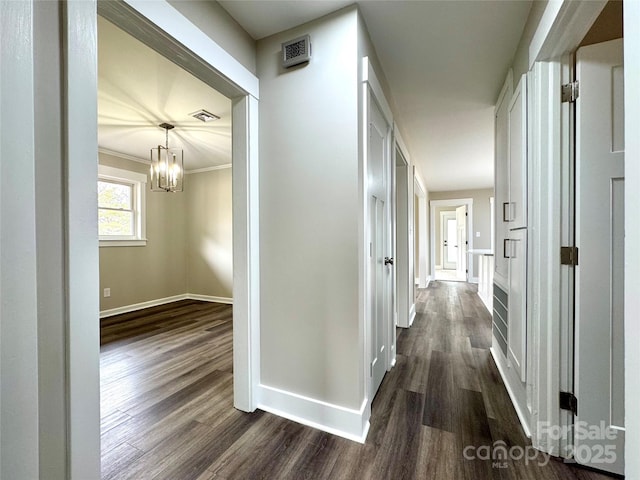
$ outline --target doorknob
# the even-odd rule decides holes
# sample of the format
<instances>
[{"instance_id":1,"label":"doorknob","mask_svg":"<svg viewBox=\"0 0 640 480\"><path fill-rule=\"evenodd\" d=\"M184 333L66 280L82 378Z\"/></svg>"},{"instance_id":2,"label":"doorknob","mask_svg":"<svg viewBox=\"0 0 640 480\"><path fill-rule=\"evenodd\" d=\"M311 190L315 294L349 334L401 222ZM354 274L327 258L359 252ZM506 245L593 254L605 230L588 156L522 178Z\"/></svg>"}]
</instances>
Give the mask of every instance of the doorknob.
<instances>
[{"instance_id":1,"label":"doorknob","mask_svg":"<svg viewBox=\"0 0 640 480\"><path fill-rule=\"evenodd\" d=\"M389 257L385 257L384 262L385 265L393 265L394 261L394 259Z\"/></svg>"}]
</instances>

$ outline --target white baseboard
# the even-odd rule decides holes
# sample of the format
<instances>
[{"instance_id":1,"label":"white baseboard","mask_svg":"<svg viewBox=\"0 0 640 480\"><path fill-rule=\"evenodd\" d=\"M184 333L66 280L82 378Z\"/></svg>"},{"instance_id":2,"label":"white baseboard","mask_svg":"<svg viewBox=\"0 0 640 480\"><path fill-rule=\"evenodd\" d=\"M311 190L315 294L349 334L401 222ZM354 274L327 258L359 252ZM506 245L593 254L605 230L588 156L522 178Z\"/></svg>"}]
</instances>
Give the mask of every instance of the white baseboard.
<instances>
[{"instance_id":1,"label":"white baseboard","mask_svg":"<svg viewBox=\"0 0 640 480\"><path fill-rule=\"evenodd\" d=\"M186 295L188 299L217 303L228 304L233 304L233 298L213 296L197 294L192 294L190 293Z\"/></svg>"},{"instance_id":2,"label":"white baseboard","mask_svg":"<svg viewBox=\"0 0 640 480\"><path fill-rule=\"evenodd\" d=\"M511 387L511 383L507 375L505 364L507 361L503 354L491 346L490 351L492 356L498 369L506 389L508 393L517 415L525 434L529 438L531 438L531 431L528 418L517 400L517 396Z\"/></svg>"},{"instance_id":3,"label":"white baseboard","mask_svg":"<svg viewBox=\"0 0 640 480\"><path fill-rule=\"evenodd\" d=\"M428 287L432 279L432 276L427 276L427 279L425 288L429 288Z\"/></svg>"},{"instance_id":4,"label":"white baseboard","mask_svg":"<svg viewBox=\"0 0 640 480\"><path fill-rule=\"evenodd\" d=\"M468 282L474 284L479 284L479 278L477 277L472 277L470 278L469 278Z\"/></svg>"},{"instance_id":5,"label":"white baseboard","mask_svg":"<svg viewBox=\"0 0 640 480\"><path fill-rule=\"evenodd\" d=\"M257 407L260 409L302 424L360 443L364 443L370 426L369 419L365 417L367 398L359 410L350 409L261 384L259 388L259 401Z\"/></svg>"},{"instance_id":6,"label":"white baseboard","mask_svg":"<svg viewBox=\"0 0 640 480\"><path fill-rule=\"evenodd\" d=\"M480 294L480 292L477 293L477 294L490 314L494 313L493 312L492 305L493 301L493 297L488 298L490 299L485 298L485 296Z\"/></svg>"},{"instance_id":7,"label":"white baseboard","mask_svg":"<svg viewBox=\"0 0 640 480\"><path fill-rule=\"evenodd\" d=\"M232 304L233 298L209 296L196 294L181 294L143 302L100 311L99 318L104 318L116 315L137 311L143 309L183 300L195 300L213 302L217 303Z\"/></svg>"},{"instance_id":8,"label":"white baseboard","mask_svg":"<svg viewBox=\"0 0 640 480\"><path fill-rule=\"evenodd\" d=\"M409 321L408 323L410 328L413 323L415 319L416 315L416 307L415 303L413 303L410 308L409 317Z\"/></svg>"}]
</instances>

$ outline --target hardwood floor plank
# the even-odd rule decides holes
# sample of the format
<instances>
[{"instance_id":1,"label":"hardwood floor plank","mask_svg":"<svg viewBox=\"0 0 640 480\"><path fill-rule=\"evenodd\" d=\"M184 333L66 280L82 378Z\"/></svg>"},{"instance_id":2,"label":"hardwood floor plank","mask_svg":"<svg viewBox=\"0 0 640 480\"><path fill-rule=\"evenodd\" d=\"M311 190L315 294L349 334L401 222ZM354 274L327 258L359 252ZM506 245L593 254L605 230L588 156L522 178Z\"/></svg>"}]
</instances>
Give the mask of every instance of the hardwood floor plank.
<instances>
[{"instance_id":1,"label":"hardwood floor plank","mask_svg":"<svg viewBox=\"0 0 640 480\"><path fill-rule=\"evenodd\" d=\"M422 411L424 400L424 395L413 392L401 390L397 394L387 426L383 441L377 453L373 471L381 478L412 479L415 471L418 457L419 438L421 426Z\"/></svg>"},{"instance_id":2,"label":"hardwood floor plank","mask_svg":"<svg viewBox=\"0 0 640 480\"><path fill-rule=\"evenodd\" d=\"M455 434L441 430L424 426L420 430L418 444L418 455L413 478L418 479L455 479L457 466L459 459L459 454L456 449L456 443Z\"/></svg>"},{"instance_id":3,"label":"hardwood floor plank","mask_svg":"<svg viewBox=\"0 0 640 480\"><path fill-rule=\"evenodd\" d=\"M264 415L208 469L224 478L270 479L281 478L287 468L287 464L292 461L293 454L305 430L310 428L270 415ZM262 445L260 449L251 448L251 445Z\"/></svg>"},{"instance_id":4,"label":"hardwood floor plank","mask_svg":"<svg viewBox=\"0 0 640 480\"><path fill-rule=\"evenodd\" d=\"M116 410L111 413L105 415L103 414L101 418L101 435L113 428L130 419L132 417L126 413Z\"/></svg>"},{"instance_id":5,"label":"hardwood floor plank","mask_svg":"<svg viewBox=\"0 0 640 480\"><path fill-rule=\"evenodd\" d=\"M454 397L453 370L450 354L434 350L431 355L427 386L422 423L427 426L444 430L450 432L454 432L454 424L455 406Z\"/></svg>"},{"instance_id":6,"label":"hardwood floor plank","mask_svg":"<svg viewBox=\"0 0 640 480\"><path fill-rule=\"evenodd\" d=\"M453 376L456 384L459 388L481 392L481 387L476 365L475 357L471 346L469 336L452 336L453 368Z\"/></svg>"},{"instance_id":7,"label":"hardwood floor plank","mask_svg":"<svg viewBox=\"0 0 640 480\"><path fill-rule=\"evenodd\" d=\"M145 453L126 443L122 443L117 447L108 452L102 456L101 467L101 476L102 480L111 480L119 476L128 469L131 464L141 457Z\"/></svg>"},{"instance_id":8,"label":"hardwood floor plank","mask_svg":"<svg viewBox=\"0 0 640 480\"><path fill-rule=\"evenodd\" d=\"M472 480L480 478L492 478L492 461L478 458L471 460L463 457L464 449L468 447L475 447L476 451L480 447L486 446L491 448L493 441L482 394L478 392L462 389L458 389L456 394L458 413L457 411L456 434L460 463L460 472L457 478Z\"/></svg>"}]
</instances>

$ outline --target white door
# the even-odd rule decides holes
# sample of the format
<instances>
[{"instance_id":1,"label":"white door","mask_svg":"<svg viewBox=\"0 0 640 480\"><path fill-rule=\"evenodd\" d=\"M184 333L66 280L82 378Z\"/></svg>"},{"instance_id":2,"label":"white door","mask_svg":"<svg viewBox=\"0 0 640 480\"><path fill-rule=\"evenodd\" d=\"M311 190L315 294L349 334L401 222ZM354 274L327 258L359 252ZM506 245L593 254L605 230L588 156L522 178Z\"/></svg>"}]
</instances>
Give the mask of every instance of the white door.
<instances>
[{"instance_id":1,"label":"white door","mask_svg":"<svg viewBox=\"0 0 640 480\"><path fill-rule=\"evenodd\" d=\"M624 323L623 308L624 286L624 109L623 86L623 41L621 39L581 48L577 53L577 78L579 82L579 96L576 103L576 243L579 255L576 276L575 382L577 406L576 427L592 427L594 435L581 435L584 429L576 428L574 457L579 463L618 474L624 474L625 407L624 402Z\"/></svg>"},{"instance_id":2,"label":"white door","mask_svg":"<svg viewBox=\"0 0 640 480\"><path fill-rule=\"evenodd\" d=\"M457 222L455 212L442 212L442 226L441 230L442 234L442 265L443 269L455 270L457 267L457 258L458 254L457 249Z\"/></svg>"},{"instance_id":3,"label":"white door","mask_svg":"<svg viewBox=\"0 0 640 480\"><path fill-rule=\"evenodd\" d=\"M511 75L506 80L497 103L495 113L495 192L495 223L494 227L495 237L495 272L494 279L505 288L508 286L508 261L503 250L505 244L503 240L509 237L509 225L507 215L509 196L509 169L508 165L509 157L509 105L512 94Z\"/></svg>"},{"instance_id":4,"label":"white door","mask_svg":"<svg viewBox=\"0 0 640 480\"><path fill-rule=\"evenodd\" d=\"M467 217L467 209L466 205L456 208L457 238L456 236L457 246L457 278L467 280L467 250L468 252L467 243L467 227L466 223Z\"/></svg>"},{"instance_id":5,"label":"white door","mask_svg":"<svg viewBox=\"0 0 640 480\"><path fill-rule=\"evenodd\" d=\"M392 326L391 225L389 208L390 200L390 156L388 142L389 126L375 101L370 97L369 101L368 148L368 198L370 255L369 267L370 300L369 317L371 350L370 354L371 398L375 395L387 370Z\"/></svg>"},{"instance_id":6,"label":"white door","mask_svg":"<svg viewBox=\"0 0 640 480\"><path fill-rule=\"evenodd\" d=\"M509 262L508 329L508 357L510 364L518 374L523 383L526 379L526 357L527 335L526 306L526 289L527 229L522 228L509 231L510 237L506 243Z\"/></svg>"},{"instance_id":7,"label":"white door","mask_svg":"<svg viewBox=\"0 0 640 480\"><path fill-rule=\"evenodd\" d=\"M527 227L527 106L527 76L523 74L513 94L509 107L509 127L508 131L509 145L509 201L507 211L508 229Z\"/></svg>"}]
</instances>

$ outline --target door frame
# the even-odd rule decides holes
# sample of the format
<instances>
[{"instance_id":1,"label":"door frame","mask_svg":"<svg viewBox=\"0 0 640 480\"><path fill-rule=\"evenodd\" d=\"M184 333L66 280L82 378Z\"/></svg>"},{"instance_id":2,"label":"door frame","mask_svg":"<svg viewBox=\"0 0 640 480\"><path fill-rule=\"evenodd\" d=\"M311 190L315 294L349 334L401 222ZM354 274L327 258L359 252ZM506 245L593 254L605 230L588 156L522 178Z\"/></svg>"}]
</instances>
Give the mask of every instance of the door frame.
<instances>
[{"instance_id":1,"label":"door frame","mask_svg":"<svg viewBox=\"0 0 640 480\"><path fill-rule=\"evenodd\" d=\"M371 374L372 316L370 310L371 301L373 292L370 281L368 227L370 223L368 180L368 137L369 113L369 101L375 101L388 125L388 129L386 141L388 162L387 166L389 183L393 180L392 173L395 168L393 160L393 152L395 148L394 134L393 130L394 126L392 111L386 99L384 92L369 58L365 55L362 59L362 101L363 109L362 124L363 128L362 141L363 156L362 169L362 177L363 185L362 192L364 227L362 238L363 242L362 275L364 286L363 324L364 340L363 363L365 410L365 418L369 418L373 396L371 390L372 379ZM386 354L384 358L387 371L395 365L396 357L396 344L395 327L393 317L393 309L395 294L393 283L390 291L391 316L388 327L385 331ZM390 183L387 187L387 209L390 213L392 206L392 187ZM392 236L395 226L389 221L387 227L387 232L390 247L392 248ZM392 220L391 214L388 219Z\"/></svg>"},{"instance_id":2,"label":"door frame","mask_svg":"<svg viewBox=\"0 0 640 480\"><path fill-rule=\"evenodd\" d=\"M440 266L443 270L447 269L451 270L451 268L445 268L445 257L449 254L446 252L448 245L445 248L444 241L444 236L445 228L449 229L446 225L447 220L451 219L456 220L455 214L455 210L447 210L443 211L440 211L440 234L441 246L440 244L441 252L441 259ZM457 270L457 258L455 264Z\"/></svg>"},{"instance_id":3,"label":"door frame","mask_svg":"<svg viewBox=\"0 0 640 480\"><path fill-rule=\"evenodd\" d=\"M257 78L222 48L164 0L153 2L98 2L67 2L64 9L63 29L66 40L66 103L67 119L65 135L67 146L65 215L67 220L65 283L67 294L67 375L65 380L68 405L67 437L68 469L70 478L93 478L100 466L99 427L99 310L96 293L99 289L97 272L98 258L97 221L95 213L95 181L97 177L97 162L87 161L98 156L96 137L86 134L86 125L97 125L97 111L86 105L97 105L97 12L164 55L220 92L232 99L233 172L234 296L233 318L234 382L234 406L240 410L254 411L257 403L256 392L259 381L259 328L260 294L259 290L258 105L259 92Z\"/></svg>"},{"instance_id":4,"label":"door frame","mask_svg":"<svg viewBox=\"0 0 640 480\"><path fill-rule=\"evenodd\" d=\"M414 276L417 272L418 288L424 289L428 287L429 282L435 273L434 269L429 270L427 262L427 253L429 250L430 240L427 227L428 225L426 219L427 211L428 191L422 184L416 172L414 170L414 197L411 202L415 202L415 197L418 197L418 210L417 215L419 224L414 226L414 249L416 242L418 249L418 266L414 265ZM418 242L415 241L415 234L416 230L418 234ZM433 228L431 228L430 232L433 232ZM432 260L434 255L431 255Z\"/></svg>"},{"instance_id":5,"label":"door frame","mask_svg":"<svg viewBox=\"0 0 640 480\"><path fill-rule=\"evenodd\" d=\"M467 252L473 249L473 237L472 233L473 217L473 198L459 198L455 199L432 200L429 202L430 206L430 241L431 245L430 258L430 270L435 278L435 216L437 207L459 207L465 205L467 206L467 239L468 245ZM473 283L477 283L478 279L474 276L473 261L470 262L467 260L468 269L467 282Z\"/></svg>"},{"instance_id":6,"label":"door frame","mask_svg":"<svg viewBox=\"0 0 640 480\"><path fill-rule=\"evenodd\" d=\"M412 299L413 270L412 266L413 254L411 247L412 241L411 212L412 212L410 200L413 196L413 182L411 182L412 174L412 169L401 146L401 142L394 126L396 133L395 155L396 185L396 257L396 301L397 327L408 328L411 324L415 315L415 308Z\"/></svg>"}]
</instances>

